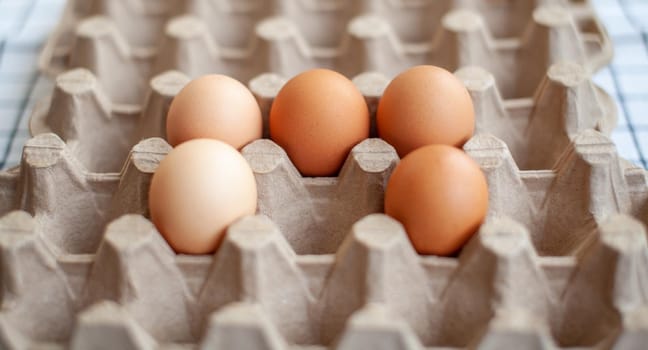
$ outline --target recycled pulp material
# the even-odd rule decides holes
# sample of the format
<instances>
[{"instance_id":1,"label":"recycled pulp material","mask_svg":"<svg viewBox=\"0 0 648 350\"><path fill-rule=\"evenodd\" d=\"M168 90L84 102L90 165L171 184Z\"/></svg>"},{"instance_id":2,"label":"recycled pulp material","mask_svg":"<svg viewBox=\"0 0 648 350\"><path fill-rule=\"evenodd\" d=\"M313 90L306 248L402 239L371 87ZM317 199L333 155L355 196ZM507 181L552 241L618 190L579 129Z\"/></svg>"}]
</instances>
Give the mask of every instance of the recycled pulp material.
<instances>
[{"instance_id":1,"label":"recycled pulp material","mask_svg":"<svg viewBox=\"0 0 648 350\"><path fill-rule=\"evenodd\" d=\"M453 71L463 66L479 65L492 72L505 99L531 96L551 64L566 60L577 62L591 73L609 62L612 56L612 45L588 1L542 0L502 1L480 0L357 0L353 1L335 0L320 1L304 0L220 0L165 0L161 1L99 0L85 1L71 0L61 24L47 45L41 58L41 68L55 74L75 67L92 70L117 110L126 110L141 107L149 79L168 70L179 70L191 77L217 72L235 77L245 83L256 76L269 72L289 77L309 68L321 67L335 69L350 77L369 71L379 72L391 77L408 67L419 64L434 64Z\"/></svg>"},{"instance_id":2,"label":"recycled pulp material","mask_svg":"<svg viewBox=\"0 0 648 350\"><path fill-rule=\"evenodd\" d=\"M134 147L121 173L89 173L55 134L42 134L27 142L21 166L0 174L0 189L5 217L0 220L0 244L3 285L0 338L5 348L34 348L47 345L82 349L116 345L125 349L182 348L301 349L305 348L372 349L379 345L387 349L454 348L547 348L564 347L633 349L644 344L648 331L646 283L648 200L647 172L619 158L609 138L591 129L576 135L553 170L519 171L504 142L489 134L476 135L465 147L487 175L491 199L487 222L457 258L419 257L412 248L400 224L380 213L385 183L398 158L392 148L380 139L368 139L353 149L339 178L301 178L283 151L270 140L258 140L242 150L255 173L259 189L259 216L245 218L231 227L221 248L212 256L176 256L149 221L140 216L147 214L147 191L151 176L169 146L160 138L146 139Z\"/></svg>"}]
</instances>

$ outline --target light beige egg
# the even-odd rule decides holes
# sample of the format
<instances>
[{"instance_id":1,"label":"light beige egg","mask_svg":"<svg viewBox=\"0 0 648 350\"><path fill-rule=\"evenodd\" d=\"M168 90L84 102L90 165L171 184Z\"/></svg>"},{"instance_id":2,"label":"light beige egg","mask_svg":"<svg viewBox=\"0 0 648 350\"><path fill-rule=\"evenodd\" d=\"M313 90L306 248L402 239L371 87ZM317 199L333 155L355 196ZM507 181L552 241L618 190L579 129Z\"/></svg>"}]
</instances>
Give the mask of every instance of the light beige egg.
<instances>
[{"instance_id":1,"label":"light beige egg","mask_svg":"<svg viewBox=\"0 0 648 350\"><path fill-rule=\"evenodd\" d=\"M237 150L223 142L211 139L194 139L181 144L172 150L160 163L152 179L149 194L149 206L151 218L158 230L177 253L196 254L207 254L216 251L228 226L235 221L245 216L254 214L257 206L257 189L254 175L247 162Z\"/></svg>"}]
</instances>

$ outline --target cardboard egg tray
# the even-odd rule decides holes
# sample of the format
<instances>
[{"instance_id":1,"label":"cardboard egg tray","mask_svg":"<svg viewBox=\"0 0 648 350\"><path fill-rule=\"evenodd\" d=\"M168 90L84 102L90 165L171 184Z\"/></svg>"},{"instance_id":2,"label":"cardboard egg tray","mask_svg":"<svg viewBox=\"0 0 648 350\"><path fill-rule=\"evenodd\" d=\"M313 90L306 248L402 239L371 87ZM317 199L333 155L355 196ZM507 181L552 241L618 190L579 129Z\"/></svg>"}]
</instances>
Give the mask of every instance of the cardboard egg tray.
<instances>
[{"instance_id":1,"label":"cardboard egg tray","mask_svg":"<svg viewBox=\"0 0 648 350\"><path fill-rule=\"evenodd\" d=\"M338 178L301 178L281 149L268 140L255 141L242 151L258 177L261 214L232 224L223 244L213 256L177 256L145 217L148 184L158 162L170 148L161 138L146 139L134 147L121 173L90 173L72 156L69 147L53 133L36 136L27 143L21 166L1 174L4 217L0 221L3 308L0 314L0 339L3 348L140 349L214 348L233 349L321 349L524 348L555 348L560 347L636 349L644 345L648 324L645 265L648 254L645 226L648 216L648 188L645 171L618 158L611 142L600 133L589 129L576 135L554 170L519 171L504 142L489 134L476 135L465 148L480 164L488 177L491 202L488 221L455 259L416 255L399 223L379 213L385 183L398 158L392 148L379 139L368 139L354 148ZM348 222L350 226L342 238L335 231ZM330 249L332 254L308 254Z\"/></svg>"},{"instance_id":2,"label":"cardboard egg tray","mask_svg":"<svg viewBox=\"0 0 648 350\"><path fill-rule=\"evenodd\" d=\"M50 73L60 72L52 96L36 108L29 123L34 137L26 143L20 166L0 173L0 301L0 349L643 349L648 340L648 173L620 158L608 136L616 124L616 109L610 96L590 81L590 74L611 58L611 43L586 1L398 0L174 1L70 0L62 23L44 50L41 64ZM337 178L302 178L281 147L266 138L252 143L241 150L256 175L259 196L258 215L234 223L217 252L208 256L176 255L148 219L148 189L153 172L170 147L164 140L166 111L172 98L193 76L214 72L229 74L246 82L258 100L265 122L274 97L286 80L299 71L314 66L336 68L354 79L373 113L385 87L396 72L417 63L436 63L454 71L472 95L476 113L476 134L463 148L479 163L488 180L490 200L487 221L457 257L417 256L400 224L381 213L385 186L398 160L395 150L372 131L372 137L354 147Z\"/></svg>"},{"instance_id":3,"label":"cardboard egg tray","mask_svg":"<svg viewBox=\"0 0 648 350\"><path fill-rule=\"evenodd\" d=\"M379 72L391 77L412 65L433 64L453 71L466 65L481 65L495 76L504 98L531 96L550 65L565 60L579 63L591 72L605 65L612 58L612 47L609 38L586 0L359 0L352 1L338 0L163 0L157 1L133 0L70 0L63 20L41 56L41 65L45 71L57 73L74 68L87 68L96 75L110 100L122 109L131 109L141 105L149 80L155 75L170 70L178 70L192 77L214 72L224 73L245 82L263 73L271 72L290 77L309 68L321 67L335 69L350 77L366 72Z\"/></svg>"}]
</instances>

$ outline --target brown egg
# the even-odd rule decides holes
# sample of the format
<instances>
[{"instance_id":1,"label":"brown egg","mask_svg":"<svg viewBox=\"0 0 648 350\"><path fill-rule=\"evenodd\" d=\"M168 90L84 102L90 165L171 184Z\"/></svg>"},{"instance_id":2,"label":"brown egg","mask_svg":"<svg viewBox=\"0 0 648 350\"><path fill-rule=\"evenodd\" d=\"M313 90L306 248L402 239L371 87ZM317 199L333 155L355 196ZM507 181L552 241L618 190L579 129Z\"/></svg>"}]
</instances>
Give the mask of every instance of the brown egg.
<instances>
[{"instance_id":1,"label":"brown egg","mask_svg":"<svg viewBox=\"0 0 648 350\"><path fill-rule=\"evenodd\" d=\"M412 152L403 158L392 174L387 186L385 196L385 212L403 224L414 247L419 254L451 255L464 245L479 228L487 213L488 201L488 193L487 182L478 164L462 151L448 145L428 145Z\"/></svg>"},{"instance_id":2,"label":"brown egg","mask_svg":"<svg viewBox=\"0 0 648 350\"><path fill-rule=\"evenodd\" d=\"M227 227L241 217L255 213L257 204L257 192L255 178L251 169L246 161L238 151L227 144L213 139L195 139L181 144L172 150L160 163L152 179L149 194L149 208L152 221L173 249L178 253L197 254L206 254L215 251L221 240Z\"/></svg>"},{"instance_id":3,"label":"brown egg","mask_svg":"<svg viewBox=\"0 0 648 350\"><path fill-rule=\"evenodd\" d=\"M406 71L397 76L387 87L379 103L376 116L379 136L393 146L401 157L420 147L431 144L443 144L460 147L473 135L474 127L474 109L470 95L460 80L451 73L441 68L433 66L417 66Z\"/></svg>"},{"instance_id":4,"label":"brown egg","mask_svg":"<svg viewBox=\"0 0 648 350\"><path fill-rule=\"evenodd\" d=\"M209 138L223 141L238 149L262 136L262 118L260 109L253 94L242 84L235 79L222 75L208 75L194 80L187 84L173 100L169 109L167 116L166 126L167 140L173 146L192 139L201 138Z\"/></svg>"},{"instance_id":5,"label":"brown egg","mask_svg":"<svg viewBox=\"0 0 648 350\"><path fill-rule=\"evenodd\" d=\"M278 94L272 105L269 120L270 134L272 139L285 150L297 169L305 176L333 176L338 173L351 149L357 144L369 136L370 121L368 108L363 96L351 81L339 73L330 70L316 69L300 74L288 81Z\"/></svg>"}]
</instances>

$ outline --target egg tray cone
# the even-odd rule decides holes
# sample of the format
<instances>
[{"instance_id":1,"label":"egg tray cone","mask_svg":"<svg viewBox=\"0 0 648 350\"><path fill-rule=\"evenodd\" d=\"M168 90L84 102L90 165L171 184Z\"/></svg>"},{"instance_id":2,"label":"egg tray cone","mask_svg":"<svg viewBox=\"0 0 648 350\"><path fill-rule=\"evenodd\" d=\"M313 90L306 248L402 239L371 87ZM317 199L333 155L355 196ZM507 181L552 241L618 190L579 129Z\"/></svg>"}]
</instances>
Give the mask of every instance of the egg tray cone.
<instances>
[{"instance_id":1,"label":"egg tray cone","mask_svg":"<svg viewBox=\"0 0 648 350\"><path fill-rule=\"evenodd\" d=\"M161 138L145 139L133 147L120 173L90 173L73 154L73 147L53 134L40 134L27 142L20 167L0 173L1 218L0 223L0 258L3 307L0 316L0 348L33 349L45 346L80 349L120 346L125 349L174 348L301 349L309 347L342 349L503 348L640 348L648 336L647 280L648 250L644 225L648 223L648 172L619 158L610 139L592 129L576 133L552 170L519 170L505 142L490 134L477 134L464 148L479 163L489 182L490 205L487 222L456 259L417 256L399 223L381 214L384 189L398 158L393 148L380 139L368 139L354 148L337 178L302 178L281 148L269 140L257 140L242 150L256 176L259 196L259 215L243 219L230 227L225 241L214 255L194 256L176 255L147 219L147 193L152 173L170 148Z\"/></svg>"},{"instance_id":2,"label":"egg tray cone","mask_svg":"<svg viewBox=\"0 0 648 350\"><path fill-rule=\"evenodd\" d=\"M254 0L231 0L151 1L109 0L77 1L71 0L58 29L48 42L41 58L41 69L54 74L74 68L85 68L92 71L117 109L126 110L142 107L150 78L167 70L177 70L193 78L208 73L220 73L232 76L245 83L260 74L269 72L289 77L310 68L332 68L350 77L366 72L379 72L391 77L414 64L434 64L453 71L464 66L479 65L494 74L504 98L530 97L551 65L566 59L581 64L590 74L612 60L612 44L588 1L532 0L497 2L486 0L381 0L331 1L293 0L272 1Z\"/></svg>"},{"instance_id":3,"label":"egg tray cone","mask_svg":"<svg viewBox=\"0 0 648 350\"><path fill-rule=\"evenodd\" d=\"M617 122L616 108L611 97L591 81L584 67L575 63L562 62L550 66L532 97L521 99L504 99L493 75L484 69L477 67L465 67L458 70L455 75L463 81L471 94L476 113L476 133L492 133L506 142L518 165L523 169L551 169L571 140L580 130L595 129L609 136ZM190 79L186 75L173 71L166 72L153 78L142 110L120 111L111 103L99 81L89 70L75 69L58 75L53 95L36 106L30 120L30 128L33 135L52 132L60 136L67 144L73 154L92 172L118 172L131 149L141 139L153 137L166 138L166 116L171 100ZM264 122L264 136L269 137L268 117L272 101L287 79L277 74L263 74L250 81L249 86L261 108ZM363 94L371 112L372 136L376 137L375 110L385 88L390 80L387 76L374 72L362 74L354 78L355 85Z\"/></svg>"}]
</instances>

